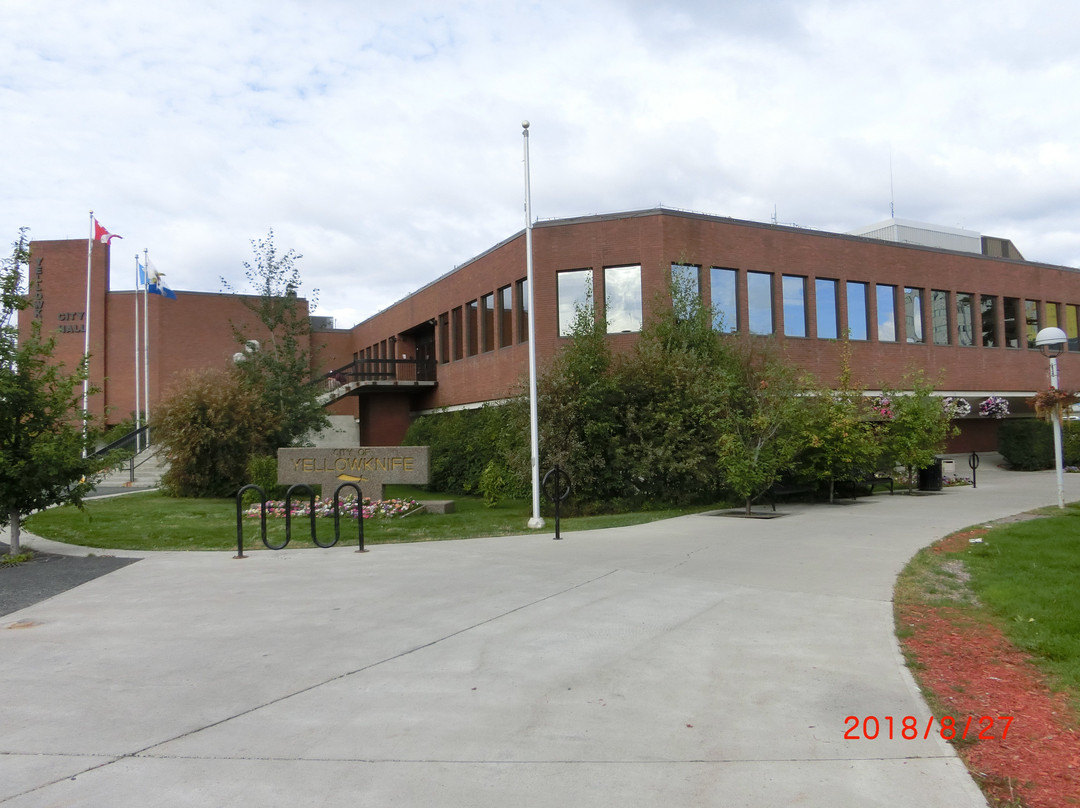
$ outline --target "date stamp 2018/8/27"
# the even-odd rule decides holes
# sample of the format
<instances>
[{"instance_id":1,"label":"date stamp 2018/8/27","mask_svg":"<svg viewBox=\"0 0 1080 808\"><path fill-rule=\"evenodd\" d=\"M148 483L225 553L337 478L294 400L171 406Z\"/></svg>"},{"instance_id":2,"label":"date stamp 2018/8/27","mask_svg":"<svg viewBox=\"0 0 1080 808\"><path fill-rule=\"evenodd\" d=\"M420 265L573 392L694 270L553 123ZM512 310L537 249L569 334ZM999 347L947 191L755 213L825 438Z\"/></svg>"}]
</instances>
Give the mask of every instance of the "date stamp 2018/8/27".
<instances>
[{"instance_id":1,"label":"date stamp 2018/8/27","mask_svg":"<svg viewBox=\"0 0 1080 808\"><path fill-rule=\"evenodd\" d=\"M926 720L924 731L918 718L911 716L898 717L888 716L867 716L863 718L850 714L843 720L847 729L842 737L849 740L901 739L912 740L921 737L928 740L932 732L935 720L932 716ZM943 716L938 723L940 737L945 740L993 740L999 738L1005 740L1014 716L967 716L960 731L961 719L955 719L951 716ZM993 734L998 721L1004 724L1000 736Z\"/></svg>"}]
</instances>

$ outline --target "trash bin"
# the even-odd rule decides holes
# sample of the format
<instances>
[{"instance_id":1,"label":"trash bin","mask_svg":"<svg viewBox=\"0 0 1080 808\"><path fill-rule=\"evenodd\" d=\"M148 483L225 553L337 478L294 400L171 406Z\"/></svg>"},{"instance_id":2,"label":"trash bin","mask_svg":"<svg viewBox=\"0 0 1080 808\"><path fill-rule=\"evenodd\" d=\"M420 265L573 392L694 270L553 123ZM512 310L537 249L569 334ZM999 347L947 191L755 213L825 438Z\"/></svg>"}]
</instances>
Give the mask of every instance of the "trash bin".
<instances>
[{"instance_id":1,"label":"trash bin","mask_svg":"<svg viewBox=\"0 0 1080 808\"><path fill-rule=\"evenodd\" d=\"M942 458L935 458L932 464L918 470L918 490L923 491L941 491L943 487Z\"/></svg>"}]
</instances>

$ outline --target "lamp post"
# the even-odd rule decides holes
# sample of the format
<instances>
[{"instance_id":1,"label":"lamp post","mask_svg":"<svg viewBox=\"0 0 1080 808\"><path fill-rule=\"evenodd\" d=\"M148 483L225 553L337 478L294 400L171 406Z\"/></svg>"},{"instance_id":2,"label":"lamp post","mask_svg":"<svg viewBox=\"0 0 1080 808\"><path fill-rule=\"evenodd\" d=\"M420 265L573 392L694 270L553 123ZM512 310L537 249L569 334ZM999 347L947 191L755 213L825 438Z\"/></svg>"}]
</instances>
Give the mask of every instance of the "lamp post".
<instances>
[{"instance_id":1,"label":"lamp post","mask_svg":"<svg viewBox=\"0 0 1080 808\"><path fill-rule=\"evenodd\" d=\"M1049 327L1041 330L1036 334L1035 344L1043 354L1048 357L1050 365L1050 387L1055 390L1060 389L1057 358L1066 348L1068 337L1062 329L1054 327ZM1059 403L1054 409L1053 414L1054 441L1058 504L1059 508L1064 509L1064 496L1061 407Z\"/></svg>"}]
</instances>

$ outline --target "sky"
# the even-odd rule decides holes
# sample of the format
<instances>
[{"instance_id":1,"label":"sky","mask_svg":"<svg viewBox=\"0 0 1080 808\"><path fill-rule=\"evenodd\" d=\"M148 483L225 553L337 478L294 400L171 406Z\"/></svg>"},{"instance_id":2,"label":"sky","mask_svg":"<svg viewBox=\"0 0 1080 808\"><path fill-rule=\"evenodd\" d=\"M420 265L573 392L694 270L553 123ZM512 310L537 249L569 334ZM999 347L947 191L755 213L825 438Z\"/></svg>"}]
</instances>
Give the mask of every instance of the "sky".
<instances>
[{"instance_id":1,"label":"sky","mask_svg":"<svg viewBox=\"0 0 1080 808\"><path fill-rule=\"evenodd\" d=\"M0 238L12 243L24 225L36 239L85 238L91 212L113 234L111 289L134 288L134 255L145 250L173 289L217 292L226 283L245 292L244 262L253 260L252 241L272 233L278 251L293 250L314 312L348 328L525 228L522 120L529 120L531 199L534 220L664 207L844 233L895 216L1010 238L1029 260L1080 267L1080 48L1080 5L1052 0L907 0L903 3L844 0L611 0L520 2L513 0L292 0L260 1L0 0Z\"/></svg>"}]
</instances>

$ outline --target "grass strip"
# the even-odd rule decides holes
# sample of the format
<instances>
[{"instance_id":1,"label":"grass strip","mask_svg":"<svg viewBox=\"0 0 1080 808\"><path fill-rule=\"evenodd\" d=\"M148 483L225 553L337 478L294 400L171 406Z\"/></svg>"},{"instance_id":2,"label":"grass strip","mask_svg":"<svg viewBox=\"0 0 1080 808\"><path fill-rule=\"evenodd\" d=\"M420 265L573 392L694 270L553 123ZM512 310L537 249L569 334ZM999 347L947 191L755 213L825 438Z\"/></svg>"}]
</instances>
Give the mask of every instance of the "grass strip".
<instances>
[{"instance_id":1,"label":"grass strip","mask_svg":"<svg viewBox=\"0 0 1080 808\"><path fill-rule=\"evenodd\" d=\"M236 548L236 505L234 499L183 499L167 497L156 491L88 501L82 510L68 506L50 509L32 516L27 523L27 530L34 535L70 544L117 550L225 550ZM527 534L531 507L528 501L506 500L489 509L480 498L441 495L406 486L388 486L387 497L426 499L452 499L455 503L454 513L441 515L424 512L393 519L375 518L364 520L365 545ZM563 518L561 526L563 532L626 526L697 512L707 508L685 508L599 516ZM292 521L292 540L288 547L313 547L307 517L295 517ZM244 550L262 549L258 518L244 520ZM355 520L341 518L342 543L356 545L357 531ZM268 532L272 541L280 541L285 536L285 519L267 518ZM323 542L334 538L333 518L319 518L316 533ZM554 531L554 522L549 517L544 531Z\"/></svg>"}]
</instances>

